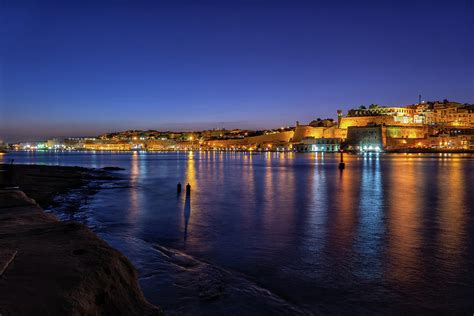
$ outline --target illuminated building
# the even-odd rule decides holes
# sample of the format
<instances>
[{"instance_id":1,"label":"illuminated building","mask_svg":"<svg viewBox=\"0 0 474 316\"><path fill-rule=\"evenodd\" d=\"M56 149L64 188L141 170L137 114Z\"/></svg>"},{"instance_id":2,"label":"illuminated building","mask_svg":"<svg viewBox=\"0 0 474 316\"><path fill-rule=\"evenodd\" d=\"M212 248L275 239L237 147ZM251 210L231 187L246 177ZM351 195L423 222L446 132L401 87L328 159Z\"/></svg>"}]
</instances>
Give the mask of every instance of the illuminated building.
<instances>
[{"instance_id":1,"label":"illuminated building","mask_svg":"<svg viewBox=\"0 0 474 316\"><path fill-rule=\"evenodd\" d=\"M374 125L372 126L366 126L362 127L356 126L352 126L348 128L347 139L348 148L347 149L351 150L364 151L368 151L376 148L380 149L385 147L386 141L386 132L384 128L380 125Z\"/></svg>"},{"instance_id":2,"label":"illuminated building","mask_svg":"<svg viewBox=\"0 0 474 316\"><path fill-rule=\"evenodd\" d=\"M129 142L121 141L86 141L84 144L83 148L86 150L108 151L129 151L133 149L133 144Z\"/></svg>"},{"instance_id":3,"label":"illuminated building","mask_svg":"<svg viewBox=\"0 0 474 316\"><path fill-rule=\"evenodd\" d=\"M336 138L304 138L301 143L295 144L294 143L293 148L298 152L335 152L339 151L341 144L340 139Z\"/></svg>"},{"instance_id":4,"label":"illuminated building","mask_svg":"<svg viewBox=\"0 0 474 316\"><path fill-rule=\"evenodd\" d=\"M425 111L426 120L426 124L450 127L463 127L474 128L474 110L471 106L463 105L458 103L452 102L441 103L435 102L432 106Z\"/></svg>"}]
</instances>

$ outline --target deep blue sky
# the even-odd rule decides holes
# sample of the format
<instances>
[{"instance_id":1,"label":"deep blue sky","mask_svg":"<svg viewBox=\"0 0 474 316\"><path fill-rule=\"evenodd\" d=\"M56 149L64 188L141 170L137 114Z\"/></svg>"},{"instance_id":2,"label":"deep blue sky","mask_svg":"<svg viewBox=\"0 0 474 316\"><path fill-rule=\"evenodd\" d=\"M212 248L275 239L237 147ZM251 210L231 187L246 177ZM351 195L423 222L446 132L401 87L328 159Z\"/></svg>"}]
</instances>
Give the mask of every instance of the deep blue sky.
<instances>
[{"instance_id":1,"label":"deep blue sky","mask_svg":"<svg viewBox=\"0 0 474 316\"><path fill-rule=\"evenodd\" d=\"M428 100L445 99L474 103L474 9L472 0L460 1L280 1L276 0L210 1L44 1L0 0L0 138L9 140L42 138L50 136L93 135L107 131L137 128L184 130L220 127L267 128L309 121L318 117L334 117L337 108L347 109L362 104L402 105L416 102L420 93Z\"/></svg>"}]
</instances>

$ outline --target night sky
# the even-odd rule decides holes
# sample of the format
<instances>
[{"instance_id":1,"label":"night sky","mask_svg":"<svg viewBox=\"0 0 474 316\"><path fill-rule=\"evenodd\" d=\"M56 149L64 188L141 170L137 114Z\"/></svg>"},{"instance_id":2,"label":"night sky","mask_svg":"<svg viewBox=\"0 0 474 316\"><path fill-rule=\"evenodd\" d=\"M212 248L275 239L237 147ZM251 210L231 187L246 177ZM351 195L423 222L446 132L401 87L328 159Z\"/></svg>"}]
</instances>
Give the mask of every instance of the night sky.
<instances>
[{"instance_id":1,"label":"night sky","mask_svg":"<svg viewBox=\"0 0 474 316\"><path fill-rule=\"evenodd\" d=\"M188 130L223 127L266 128L293 125L297 119L304 123L316 118L335 117L336 109L348 109L362 104L403 105L417 102L419 93L426 100L449 100L474 103L474 14L473 1L296 1L259 0L227 1L44 1L0 0L0 140L34 140L53 136L96 135L103 132L128 129Z\"/></svg>"}]
</instances>

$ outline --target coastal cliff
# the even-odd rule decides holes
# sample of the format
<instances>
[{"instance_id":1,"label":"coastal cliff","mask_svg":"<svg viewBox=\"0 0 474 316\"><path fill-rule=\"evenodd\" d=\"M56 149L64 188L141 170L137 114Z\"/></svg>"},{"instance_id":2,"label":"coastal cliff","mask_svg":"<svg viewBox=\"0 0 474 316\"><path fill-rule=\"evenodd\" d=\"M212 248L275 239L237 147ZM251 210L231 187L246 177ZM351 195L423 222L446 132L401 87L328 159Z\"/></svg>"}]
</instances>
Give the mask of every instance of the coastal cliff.
<instances>
[{"instance_id":1,"label":"coastal cliff","mask_svg":"<svg viewBox=\"0 0 474 316\"><path fill-rule=\"evenodd\" d=\"M77 315L97 315L101 314L120 315L162 315L161 310L146 301L139 287L136 270L126 257L111 247L83 225L75 222L60 222L53 215L45 213L39 205L22 191L0 190L0 315L60 314ZM46 197L59 188L65 189L64 179L71 175L66 168L54 169L56 167L27 167L19 166L16 171L27 169L30 174L54 175L57 171L64 177L60 182L57 176L54 181L48 181L46 176L34 186L37 196L47 201ZM82 183L84 177L73 176L68 179L78 185ZM83 169L70 169L69 171L83 173ZM27 177L22 178L27 189Z\"/></svg>"}]
</instances>

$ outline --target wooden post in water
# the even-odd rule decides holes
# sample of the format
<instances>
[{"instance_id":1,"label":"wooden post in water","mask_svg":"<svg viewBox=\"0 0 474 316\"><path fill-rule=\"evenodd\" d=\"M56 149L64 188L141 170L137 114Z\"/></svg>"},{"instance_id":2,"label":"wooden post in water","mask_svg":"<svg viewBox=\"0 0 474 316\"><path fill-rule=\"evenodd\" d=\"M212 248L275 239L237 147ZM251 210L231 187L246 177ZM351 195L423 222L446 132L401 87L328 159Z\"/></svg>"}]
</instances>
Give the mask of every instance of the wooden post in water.
<instances>
[{"instance_id":1,"label":"wooden post in water","mask_svg":"<svg viewBox=\"0 0 474 316\"><path fill-rule=\"evenodd\" d=\"M340 150L340 159L339 168L342 172L343 169L345 169L345 164L343 160L343 150Z\"/></svg>"}]
</instances>

